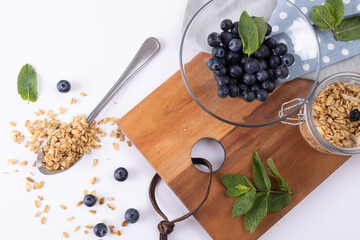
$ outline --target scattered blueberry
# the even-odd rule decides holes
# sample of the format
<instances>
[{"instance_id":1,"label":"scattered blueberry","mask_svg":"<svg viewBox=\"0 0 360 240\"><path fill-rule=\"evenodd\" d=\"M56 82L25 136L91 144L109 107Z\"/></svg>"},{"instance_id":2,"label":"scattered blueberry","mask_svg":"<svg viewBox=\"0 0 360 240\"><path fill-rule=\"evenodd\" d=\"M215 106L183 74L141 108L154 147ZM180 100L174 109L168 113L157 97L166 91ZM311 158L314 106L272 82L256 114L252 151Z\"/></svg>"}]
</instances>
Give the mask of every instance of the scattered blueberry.
<instances>
[{"instance_id":1,"label":"scattered blueberry","mask_svg":"<svg viewBox=\"0 0 360 240\"><path fill-rule=\"evenodd\" d=\"M285 66L279 66L275 69L275 73L276 77L280 78L281 79L286 79L284 78L288 77L289 73L289 71L287 67Z\"/></svg>"},{"instance_id":2,"label":"scattered blueberry","mask_svg":"<svg viewBox=\"0 0 360 240\"><path fill-rule=\"evenodd\" d=\"M224 58L226 51L224 47L220 46L216 47L215 46L212 50L212 56L219 58Z\"/></svg>"},{"instance_id":3,"label":"scattered blueberry","mask_svg":"<svg viewBox=\"0 0 360 240\"><path fill-rule=\"evenodd\" d=\"M60 80L57 84L57 88L59 92L64 93L65 93L69 92L71 88L71 84L66 80Z\"/></svg>"},{"instance_id":4,"label":"scattered blueberry","mask_svg":"<svg viewBox=\"0 0 360 240\"><path fill-rule=\"evenodd\" d=\"M266 47L268 46L262 45L261 45L259 49L255 52L254 52L253 56L258 59L264 59L269 57L270 56L270 52L268 48Z\"/></svg>"},{"instance_id":5,"label":"scattered blueberry","mask_svg":"<svg viewBox=\"0 0 360 240\"><path fill-rule=\"evenodd\" d=\"M237 36L238 37L239 36L238 29L238 23L240 22L234 22L232 27L231 32L233 36Z\"/></svg>"},{"instance_id":6,"label":"scattered blueberry","mask_svg":"<svg viewBox=\"0 0 360 240\"><path fill-rule=\"evenodd\" d=\"M268 65L267 61L263 59L259 59L258 61L260 69L259 67L259 71L266 70L268 69Z\"/></svg>"},{"instance_id":7,"label":"scattered blueberry","mask_svg":"<svg viewBox=\"0 0 360 240\"><path fill-rule=\"evenodd\" d=\"M239 62L241 58L241 54L239 52L235 52L229 51L228 52L225 57L226 61L228 61L230 63L235 63Z\"/></svg>"},{"instance_id":8,"label":"scattered blueberry","mask_svg":"<svg viewBox=\"0 0 360 240\"><path fill-rule=\"evenodd\" d=\"M251 85L251 90L255 92L259 90L260 88L261 87L257 84L256 84L252 86Z\"/></svg>"},{"instance_id":9,"label":"scattered blueberry","mask_svg":"<svg viewBox=\"0 0 360 240\"><path fill-rule=\"evenodd\" d=\"M282 56L287 53L287 48L286 44L282 43L278 43L274 48L274 51L277 55Z\"/></svg>"},{"instance_id":10,"label":"scattered blueberry","mask_svg":"<svg viewBox=\"0 0 360 240\"><path fill-rule=\"evenodd\" d=\"M238 38L234 38L230 40L229 45L229 49L234 52L237 52L241 50L242 48L242 43L240 39Z\"/></svg>"},{"instance_id":11,"label":"scattered blueberry","mask_svg":"<svg viewBox=\"0 0 360 240\"><path fill-rule=\"evenodd\" d=\"M257 82L255 74L246 73L245 75L244 73L243 79L244 83L250 86L254 85Z\"/></svg>"},{"instance_id":12,"label":"scattered blueberry","mask_svg":"<svg viewBox=\"0 0 360 240\"><path fill-rule=\"evenodd\" d=\"M128 177L128 172L125 168L121 167L117 168L114 172L114 178L118 181L122 182L126 180Z\"/></svg>"},{"instance_id":13,"label":"scattered blueberry","mask_svg":"<svg viewBox=\"0 0 360 240\"><path fill-rule=\"evenodd\" d=\"M107 226L103 223L99 223L95 225L93 229L94 233L97 237L103 237L107 234L108 230Z\"/></svg>"},{"instance_id":14,"label":"scattered blueberry","mask_svg":"<svg viewBox=\"0 0 360 240\"><path fill-rule=\"evenodd\" d=\"M276 39L275 39L271 37L267 38L264 42L264 43L268 48L269 49L271 50L275 48L274 47L278 44L277 43Z\"/></svg>"},{"instance_id":15,"label":"scattered blueberry","mask_svg":"<svg viewBox=\"0 0 360 240\"><path fill-rule=\"evenodd\" d=\"M227 85L229 85L231 82L230 78L227 76L222 76L220 77L219 77L218 81L222 81Z\"/></svg>"},{"instance_id":16,"label":"scattered blueberry","mask_svg":"<svg viewBox=\"0 0 360 240\"><path fill-rule=\"evenodd\" d=\"M254 101L255 97L255 92L250 90L246 91L243 93L243 98L246 102L250 102Z\"/></svg>"},{"instance_id":17,"label":"scattered blueberry","mask_svg":"<svg viewBox=\"0 0 360 240\"><path fill-rule=\"evenodd\" d=\"M288 53L286 54L282 57L282 63L287 66L289 66L293 65L295 61L295 57L291 54Z\"/></svg>"},{"instance_id":18,"label":"scattered blueberry","mask_svg":"<svg viewBox=\"0 0 360 240\"><path fill-rule=\"evenodd\" d=\"M208 44L209 46L214 47L219 46L221 43L221 39L219 34L215 32L212 32L214 33L210 33L208 36L208 40L207 38Z\"/></svg>"},{"instance_id":19,"label":"scattered blueberry","mask_svg":"<svg viewBox=\"0 0 360 240\"><path fill-rule=\"evenodd\" d=\"M274 89L275 83L272 82L268 80L265 81L263 81L260 83L260 87L268 92L268 93L273 91L275 88Z\"/></svg>"},{"instance_id":20,"label":"scattered blueberry","mask_svg":"<svg viewBox=\"0 0 360 240\"><path fill-rule=\"evenodd\" d=\"M275 70L273 69L268 69L267 71L269 76L269 80L272 81L278 80L277 79L277 78L275 74Z\"/></svg>"},{"instance_id":21,"label":"scattered blueberry","mask_svg":"<svg viewBox=\"0 0 360 240\"><path fill-rule=\"evenodd\" d=\"M220 34L221 42L223 45L227 47L228 45L229 47L229 43L233 38L232 34L229 32L225 32L225 31Z\"/></svg>"},{"instance_id":22,"label":"scattered blueberry","mask_svg":"<svg viewBox=\"0 0 360 240\"><path fill-rule=\"evenodd\" d=\"M243 95L243 93L249 89L248 85L243 83L242 83L238 85L239 91L240 94Z\"/></svg>"},{"instance_id":23,"label":"scattered blueberry","mask_svg":"<svg viewBox=\"0 0 360 240\"><path fill-rule=\"evenodd\" d=\"M357 109L355 109L351 111L349 115L350 121L354 122L355 121L359 121L360 119L360 111Z\"/></svg>"},{"instance_id":24,"label":"scattered blueberry","mask_svg":"<svg viewBox=\"0 0 360 240\"><path fill-rule=\"evenodd\" d=\"M244 65L247 61L248 59L248 55L243 55L240 60L240 63Z\"/></svg>"},{"instance_id":25,"label":"scattered blueberry","mask_svg":"<svg viewBox=\"0 0 360 240\"><path fill-rule=\"evenodd\" d=\"M223 86L225 87L218 88L217 93L220 98L226 98L229 94L229 88L227 86Z\"/></svg>"},{"instance_id":26,"label":"scattered blueberry","mask_svg":"<svg viewBox=\"0 0 360 240\"><path fill-rule=\"evenodd\" d=\"M262 102L265 102L267 100L268 96L268 94L266 90L262 89L261 89L257 91L256 94L256 99Z\"/></svg>"},{"instance_id":27,"label":"scattered blueberry","mask_svg":"<svg viewBox=\"0 0 360 240\"><path fill-rule=\"evenodd\" d=\"M225 31L227 31L231 29L232 29L232 27L233 25L231 20L230 19L226 19L222 21L220 25L220 28Z\"/></svg>"},{"instance_id":28,"label":"scattered blueberry","mask_svg":"<svg viewBox=\"0 0 360 240\"><path fill-rule=\"evenodd\" d=\"M96 204L96 200L97 201L95 196L90 194L86 194L88 195L84 196L83 202L85 206L86 205L88 207L92 207Z\"/></svg>"},{"instance_id":29,"label":"scattered blueberry","mask_svg":"<svg viewBox=\"0 0 360 240\"><path fill-rule=\"evenodd\" d=\"M128 209L125 213L125 219L128 223L132 224L137 222L138 221L140 216L139 212L135 209L133 208Z\"/></svg>"},{"instance_id":30,"label":"scattered blueberry","mask_svg":"<svg viewBox=\"0 0 360 240\"><path fill-rule=\"evenodd\" d=\"M236 79L240 79L244 74L244 70L243 70L242 66L241 66L237 64L233 65L232 64L229 68L229 72L230 76Z\"/></svg>"},{"instance_id":31,"label":"scattered blueberry","mask_svg":"<svg viewBox=\"0 0 360 240\"><path fill-rule=\"evenodd\" d=\"M281 65L281 57L276 55L274 55L270 57L268 62L269 68L275 69L277 66Z\"/></svg>"},{"instance_id":32,"label":"scattered blueberry","mask_svg":"<svg viewBox=\"0 0 360 240\"><path fill-rule=\"evenodd\" d=\"M267 31L265 35L265 36L269 36L271 34L272 30L272 26L269 24L267 24Z\"/></svg>"},{"instance_id":33,"label":"scattered blueberry","mask_svg":"<svg viewBox=\"0 0 360 240\"><path fill-rule=\"evenodd\" d=\"M211 58L207 61L207 65L208 69L212 71L219 70L221 67L222 66L220 60L217 58L213 57Z\"/></svg>"},{"instance_id":34,"label":"scattered blueberry","mask_svg":"<svg viewBox=\"0 0 360 240\"><path fill-rule=\"evenodd\" d=\"M268 72L264 70L257 72L256 75L257 80L262 81L264 81L268 79L269 77Z\"/></svg>"},{"instance_id":35,"label":"scattered blueberry","mask_svg":"<svg viewBox=\"0 0 360 240\"><path fill-rule=\"evenodd\" d=\"M239 94L239 90L238 86L234 85L230 85L229 88L229 96L233 98L238 96Z\"/></svg>"},{"instance_id":36,"label":"scattered blueberry","mask_svg":"<svg viewBox=\"0 0 360 240\"><path fill-rule=\"evenodd\" d=\"M254 73L258 71L260 67L260 66L257 60L253 58L248 58L248 59L244 65L244 68L247 73Z\"/></svg>"}]
</instances>

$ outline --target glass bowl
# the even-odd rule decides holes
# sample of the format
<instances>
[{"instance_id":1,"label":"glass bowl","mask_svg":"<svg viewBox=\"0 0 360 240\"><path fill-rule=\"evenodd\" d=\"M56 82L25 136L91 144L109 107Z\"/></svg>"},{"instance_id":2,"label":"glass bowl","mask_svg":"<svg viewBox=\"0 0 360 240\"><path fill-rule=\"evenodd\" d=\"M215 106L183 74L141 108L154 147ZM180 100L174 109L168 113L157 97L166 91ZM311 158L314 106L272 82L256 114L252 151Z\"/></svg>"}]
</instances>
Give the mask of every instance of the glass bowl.
<instances>
[{"instance_id":1,"label":"glass bowl","mask_svg":"<svg viewBox=\"0 0 360 240\"><path fill-rule=\"evenodd\" d=\"M211 0L198 10L185 27L180 46L180 70L187 89L193 98L200 107L212 116L224 122L238 126L247 127L258 127L270 125L284 120L299 110L314 91L319 78L320 68L320 56L319 43L313 28L306 16L295 5L285 0ZM217 94L218 87L214 75L206 66L206 62L211 56L211 48L207 43L207 37L212 32L221 33L220 24L223 19L230 19L235 23L245 9L250 16L262 17L273 26L273 31L270 36L275 38L279 42L286 43L290 52L295 56L295 64L289 68L290 74L287 80L276 81L277 86L274 92L270 93L267 101L263 102L256 101L246 103L241 97L229 98L220 98ZM312 79L304 80L294 79L292 75L299 75L299 70L310 71L314 72ZM295 99L301 99L297 104L280 113L284 106ZM188 64L195 56L200 56L201 53L204 59L196 62L197 66L192 66ZM285 12L280 10L275 5L287 8ZM198 70L199 74L194 74L194 67ZM282 21L277 24L278 19Z\"/></svg>"}]
</instances>

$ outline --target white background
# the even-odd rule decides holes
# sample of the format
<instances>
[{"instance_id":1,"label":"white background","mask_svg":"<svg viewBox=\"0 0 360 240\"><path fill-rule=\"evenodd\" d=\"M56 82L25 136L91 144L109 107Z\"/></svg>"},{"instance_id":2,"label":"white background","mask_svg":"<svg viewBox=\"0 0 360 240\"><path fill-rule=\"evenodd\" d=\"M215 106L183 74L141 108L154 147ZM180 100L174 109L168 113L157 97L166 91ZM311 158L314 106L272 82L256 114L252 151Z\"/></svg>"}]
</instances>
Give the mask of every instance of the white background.
<instances>
[{"instance_id":1,"label":"white background","mask_svg":"<svg viewBox=\"0 0 360 240\"><path fill-rule=\"evenodd\" d=\"M103 148L83 158L80 163L67 172L54 176L43 176L31 165L36 156L22 146L12 142L9 121L15 121L21 133L26 133L23 126L26 119L36 120L34 113L38 108L57 110L60 105L68 110L61 118L66 121L76 113L89 113L112 86L126 67L144 40L151 35L160 39L162 48L158 55L137 74L121 91L116 97L117 104L110 103L98 118L109 116L121 117L179 69L178 57L182 20L187 0L176 1L160 0L147 1L95 0L63 0L59 1L39 0L0 0L0 51L1 87L0 102L1 106L0 131L0 239L33 239L42 240L62 238L62 232L68 232L71 239L96 239L92 232L84 236L84 224L94 225L104 219L107 224L114 225L123 232L122 239L158 239L157 224L161 219L152 208L147 193L149 182L155 172L139 152L123 143L117 152L112 149L111 144L115 138L103 138ZM360 209L359 199L360 165L359 157L352 157L313 192L262 236L261 240L324 239L360 239L359 217ZM16 81L19 70L26 63L32 64L38 72L39 100L28 105L17 93ZM97 214L91 215L85 206L75 207L76 203L82 199L84 189L96 190L98 196L115 197L114 203L116 210L112 211L105 206L96 206ZM170 235L170 239L211 239L193 217L176 225L175 232ZM163 182L158 191L160 205L171 219L187 212L185 208ZM40 218L33 217L36 211L34 201L37 195L43 195L45 199L42 203L41 211L46 203L50 208L45 225L40 225ZM141 215L139 223L122 228L121 224L125 210L131 207L138 209ZM44 189L29 192L25 191L25 178L34 172L36 181L45 180ZM129 170L129 179L121 184L113 179L113 171L121 165ZM56 89L56 83L62 79L68 79L73 85L69 94L61 94ZM29 161L27 167L8 166L5 161L10 158ZM90 179L94 176L100 180L94 185L90 185ZM99 158L99 166L92 167L93 158ZM77 104L69 105L72 97L78 100ZM69 207L66 211L59 208L59 203ZM70 215L76 217L72 222L65 221ZM108 235L103 239L116 239L120 237ZM108 124L105 128L109 133L114 127ZM82 226L78 232L72 231L76 225ZM81 97L79 92L86 92L89 96ZM9 174L3 175L4 170Z\"/></svg>"}]
</instances>

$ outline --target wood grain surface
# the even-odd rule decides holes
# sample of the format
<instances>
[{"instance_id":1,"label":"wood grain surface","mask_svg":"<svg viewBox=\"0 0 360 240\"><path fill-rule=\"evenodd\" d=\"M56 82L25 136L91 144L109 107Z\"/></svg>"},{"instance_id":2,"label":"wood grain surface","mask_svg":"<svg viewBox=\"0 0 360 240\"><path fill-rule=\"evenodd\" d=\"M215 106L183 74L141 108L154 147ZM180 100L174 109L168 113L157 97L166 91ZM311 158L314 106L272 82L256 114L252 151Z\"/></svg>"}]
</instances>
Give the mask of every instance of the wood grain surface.
<instances>
[{"instance_id":1,"label":"wood grain surface","mask_svg":"<svg viewBox=\"0 0 360 240\"><path fill-rule=\"evenodd\" d=\"M207 174L201 172L192 165L190 157L191 150L195 142L204 137L214 138L222 143L226 152L226 159L224 164L214 175L210 196L204 206L194 216L213 239L223 240L230 239L257 239L313 190L333 172L347 160L347 156L328 155L318 152L312 148L303 140L298 127L278 123L268 127L254 128L246 128L233 126L220 121L212 117L200 108L191 97L186 89L180 73L177 72L122 118L118 124L123 131L185 205L189 209L196 207L203 197L207 183ZM232 173L237 173L245 175L252 180L251 155L256 148L264 164L267 158L272 157L280 172L288 183L292 190L299 192L292 195L292 202L284 209L275 213L270 213L264 218L255 232L250 235L245 229L243 223L243 217L232 219L231 210L235 198L227 197L220 180L221 175ZM212 76L204 65L209 55L201 53L186 65L187 74L194 74L208 81ZM237 99L237 104L243 105L237 108L236 114L243 117L244 121L250 121L258 116L260 110L271 117L272 112L261 104L247 106L244 101ZM302 88L309 88L312 83L306 80L297 79L289 82L287 87L279 86L276 95L280 94L292 97L294 92ZM204 89L203 99L208 96L209 89ZM275 179L271 178L273 185L278 184ZM274 96L272 101L277 101Z\"/></svg>"}]
</instances>

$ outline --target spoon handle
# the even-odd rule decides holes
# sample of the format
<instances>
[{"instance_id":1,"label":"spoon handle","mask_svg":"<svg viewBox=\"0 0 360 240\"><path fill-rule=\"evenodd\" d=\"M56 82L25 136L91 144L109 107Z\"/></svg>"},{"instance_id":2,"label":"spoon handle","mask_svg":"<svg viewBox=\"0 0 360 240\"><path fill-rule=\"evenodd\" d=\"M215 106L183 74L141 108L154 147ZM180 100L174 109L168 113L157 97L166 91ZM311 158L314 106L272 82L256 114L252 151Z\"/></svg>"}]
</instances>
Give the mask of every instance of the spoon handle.
<instances>
[{"instance_id":1,"label":"spoon handle","mask_svg":"<svg viewBox=\"0 0 360 240\"><path fill-rule=\"evenodd\" d=\"M153 37L148 37L144 42L131 62L119 79L105 96L95 108L88 116L87 120L90 125L95 119L101 111L108 103L118 92L121 88L127 81L130 78L160 49L160 44L157 39Z\"/></svg>"}]
</instances>

